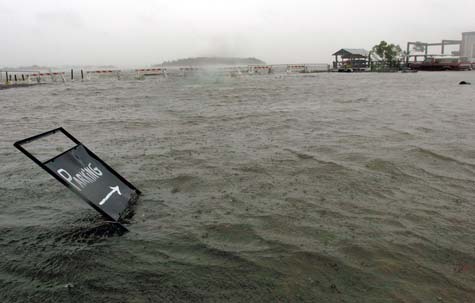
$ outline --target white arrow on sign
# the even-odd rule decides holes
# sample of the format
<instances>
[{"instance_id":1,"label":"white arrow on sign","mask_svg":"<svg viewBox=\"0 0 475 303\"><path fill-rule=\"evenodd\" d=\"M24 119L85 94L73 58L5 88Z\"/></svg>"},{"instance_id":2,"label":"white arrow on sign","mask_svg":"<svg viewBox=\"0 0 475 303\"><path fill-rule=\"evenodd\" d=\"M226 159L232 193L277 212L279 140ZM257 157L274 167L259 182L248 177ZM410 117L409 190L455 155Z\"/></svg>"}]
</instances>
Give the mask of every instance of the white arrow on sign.
<instances>
[{"instance_id":1,"label":"white arrow on sign","mask_svg":"<svg viewBox=\"0 0 475 303\"><path fill-rule=\"evenodd\" d=\"M99 202L99 205L103 205L116 191L120 196L121 194L121 193L119 189L119 186L114 186L116 187L110 187L110 188L112 191L108 193L104 199L101 199L103 200Z\"/></svg>"}]
</instances>

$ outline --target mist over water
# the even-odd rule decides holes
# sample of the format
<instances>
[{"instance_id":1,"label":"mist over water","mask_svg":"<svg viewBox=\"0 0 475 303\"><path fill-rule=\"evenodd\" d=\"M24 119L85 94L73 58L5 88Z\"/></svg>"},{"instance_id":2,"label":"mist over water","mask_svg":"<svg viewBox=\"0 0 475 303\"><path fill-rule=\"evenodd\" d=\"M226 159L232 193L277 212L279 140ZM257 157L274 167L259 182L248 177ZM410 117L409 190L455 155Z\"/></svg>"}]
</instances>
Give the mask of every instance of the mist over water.
<instances>
[{"instance_id":1,"label":"mist over water","mask_svg":"<svg viewBox=\"0 0 475 303\"><path fill-rule=\"evenodd\" d=\"M457 86L462 79L475 84L475 72L419 73L415 74L366 74L265 75L233 78L219 77L161 78L85 81L0 91L0 176L0 302L419 302L471 302L475 294L475 207L475 86ZM99 236L102 219L91 209L12 146L15 141L62 125L142 191L129 232L122 236Z\"/></svg>"},{"instance_id":2,"label":"mist over water","mask_svg":"<svg viewBox=\"0 0 475 303\"><path fill-rule=\"evenodd\" d=\"M144 1L133 5L128 1L106 0L98 1L92 0L70 1L44 0L40 2L31 0L0 1L0 16L5 28L2 32L0 67L39 66L67 66L113 65L122 68L140 68L179 58L202 56L223 56L256 57L270 64L317 63L329 63L334 58L330 55L342 48L363 48L369 50L382 40L399 45L404 49L408 41L439 42L443 39L460 40L462 32L473 30L473 14L475 2L471 0L442 1L438 0L412 0L386 1L379 3L369 0L360 0L356 6L352 0L329 1L241 0L237 1L195 0L172 1L168 0ZM448 45L445 53L450 54L453 49ZM438 51L439 47L432 47L430 53Z\"/></svg>"}]
</instances>

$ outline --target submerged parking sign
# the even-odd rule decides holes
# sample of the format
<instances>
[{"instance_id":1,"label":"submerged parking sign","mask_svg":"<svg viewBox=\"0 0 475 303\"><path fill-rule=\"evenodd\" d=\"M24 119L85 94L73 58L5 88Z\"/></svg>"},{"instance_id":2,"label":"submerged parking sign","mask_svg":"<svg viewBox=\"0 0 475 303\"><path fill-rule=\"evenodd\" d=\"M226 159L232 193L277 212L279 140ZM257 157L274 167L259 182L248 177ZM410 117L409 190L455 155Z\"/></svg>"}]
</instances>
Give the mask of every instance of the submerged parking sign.
<instances>
[{"instance_id":1,"label":"submerged parking sign","mask_svg":"<svg viewBox=\"0 0 475 303\"><path fill-rule=\"evenodd\" d=\"M67 187L78 195L92 207L102 214L106 218L117 222L135 197L141 192L115 171L63 128L59 128L42 134L16 142L14 145L21 151ZM39 139L43 137L51 135L58 132L61 132L75 143L73 147L47 161L42 162L26 150L23 145Z\"/></svg>"},{"instance_id":2,"label":"submerged parking sign","mask_svg":"<svg viewBox=\"0 0 475 303\"><path fill-rule=\"evenodd\" d=\"M44 163L44 165L52 171L59 177L66 181L72 190L82 194L116 221L120 218L121 213L128 207L128 203L134 191L125 184L98 161L90 155L83 145L79 145Z\"/></svg>"}]
</instances>

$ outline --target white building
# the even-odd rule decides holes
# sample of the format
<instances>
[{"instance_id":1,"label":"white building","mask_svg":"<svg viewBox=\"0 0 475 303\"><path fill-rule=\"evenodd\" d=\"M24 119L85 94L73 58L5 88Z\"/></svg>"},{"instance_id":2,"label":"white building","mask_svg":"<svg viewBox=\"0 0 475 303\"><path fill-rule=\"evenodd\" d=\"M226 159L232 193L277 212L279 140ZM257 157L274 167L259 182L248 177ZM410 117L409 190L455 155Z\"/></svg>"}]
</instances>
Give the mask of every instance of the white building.
<instances>
[{"instance_id":1,"label":"white building","mask_svg":"<svg viewBox=\"0 0 475 303\"><path fill-rule=\"evenodd\" d=\"M475 31L471 32L466 32L462 33L462 41L460 47L460 57L463 57L471 59L473 61L475 61Z\"/></svg>"}]
</instances>

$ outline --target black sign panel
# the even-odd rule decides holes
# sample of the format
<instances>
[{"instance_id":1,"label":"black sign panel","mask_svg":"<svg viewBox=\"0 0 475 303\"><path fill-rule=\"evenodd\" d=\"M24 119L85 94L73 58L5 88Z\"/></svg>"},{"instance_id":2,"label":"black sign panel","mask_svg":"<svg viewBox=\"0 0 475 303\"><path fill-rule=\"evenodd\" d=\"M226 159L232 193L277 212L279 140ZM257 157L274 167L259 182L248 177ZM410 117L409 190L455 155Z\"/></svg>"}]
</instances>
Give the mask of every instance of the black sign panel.
<instances>
[{"instance_id":1,"label":"black sign panel","mask_svg":"<svg viewBox=\"0 0 475 303\"><path fill-rule=\"evenodd\" d=\"M98 161L87 151L83 145L79 145L43 164L58 176L66 181L70 189L82 195L106 213L115 220L119 219L121 214L126 209L134 191L125 184Z\"/></svg>"},{"instance_id":2,"label":"black sign panel","mask_svg":"<svg viewBox=\"0 0 475 303\"><path fill-rule=\"evenodd\" d=\"M115 171L63 128L58 128L33 137L16 142L14 145L27 156L75 193L79 195L83 200L109 220L118 221L131 202L141 192ZM25 149L23 145L47 136L57 133L61 132L72 141L76 144L74 147L55 157L47 161L42 162Z\"/></svg>"}]
</instances>

